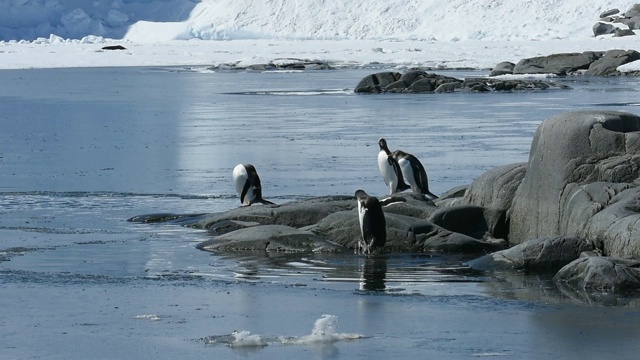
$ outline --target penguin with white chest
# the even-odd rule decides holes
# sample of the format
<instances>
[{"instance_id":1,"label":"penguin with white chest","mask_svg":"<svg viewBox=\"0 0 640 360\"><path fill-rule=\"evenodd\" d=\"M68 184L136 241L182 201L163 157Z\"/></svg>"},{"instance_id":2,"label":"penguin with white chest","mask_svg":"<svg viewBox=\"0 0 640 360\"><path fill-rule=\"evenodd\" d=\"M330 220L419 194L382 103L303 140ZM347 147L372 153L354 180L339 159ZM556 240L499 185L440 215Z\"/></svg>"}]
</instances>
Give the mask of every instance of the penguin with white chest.
<instances>
[{"instance_id":1,"label":"penguin with white chest","mask_svg":"<svg viewBox=\"0 0 640 360\"><path fill-rule=\"evenodd\" d=\"M240 198L240 200L243 206L248 206L255 203L270 204L274 204L274 203L263 199L262 196L261 182L256 170L252 164L239 164L234 168L232 176L235 188Z\"/></svg>"},{"instance_id":2,"label":"penguin with white chest","mask_svg":"<svg viewBox=\"0 0 640 360\"><path fill-rule=\"evenodd\" d=\"M370 196L363 190L357 190L355 194L357 201L360 228L362 237L358 242L355 252L357 254L370 254L373 252L381 252L386 242L386 223L384 214L380 202L376 197Z\"/></svg>"},{"instance_id":3,"label":"penguin with white chest","mask_svg":"<svg viewBox=\"0 0 640 360\"><path fill-rule=\"evenodd\" d=\"M380 138L378 142L380 149L377 160L379 169L387 186L389 187L390 194L406 190L410 188L404 181L402 171L396 159L392 155L384 138Z\"/></svg>"},{"instance_id":4,"label":"penguin with white chest","mask_svg":"<svg viewBox=\"0 0 640 360\"><path fill-rule=\"evenodd\" d=\"M429 189L427 173L421 162L413 155L399 150L397 150L392 153L392 157L397 161L401 169L403 175L409 184L413 192L425 195L430 201L438 198L435 194L431 193Z\"/></svg>"}]
</instances>

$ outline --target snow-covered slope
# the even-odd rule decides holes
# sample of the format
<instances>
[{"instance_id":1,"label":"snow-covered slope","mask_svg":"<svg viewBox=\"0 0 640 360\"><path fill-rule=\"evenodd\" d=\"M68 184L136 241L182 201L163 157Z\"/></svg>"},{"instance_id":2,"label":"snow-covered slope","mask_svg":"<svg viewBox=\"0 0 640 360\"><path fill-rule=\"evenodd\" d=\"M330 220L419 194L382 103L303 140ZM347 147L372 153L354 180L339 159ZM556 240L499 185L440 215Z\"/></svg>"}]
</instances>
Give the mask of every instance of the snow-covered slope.
<instances>
[{"instance_id":1,"label":"snow-covered slope","mask_svg":"<svg viewBox=\"0 0 640 360\"><path fill-rule=\"evenodd\" d=\"M39 37L48 38L53 34L66 39L80 39L89 35L144 42L194 38L207 39L342 39L379 39L452 41L473 40L501 41L508 40L537 40L560 39L592 36L591 28L601 12L613 8L625 11L633 5L635 1L595 0L365 0L341 1L311 0L63 0L0 0L0 40L34 40Z\"/></svg>"}]
</instances>

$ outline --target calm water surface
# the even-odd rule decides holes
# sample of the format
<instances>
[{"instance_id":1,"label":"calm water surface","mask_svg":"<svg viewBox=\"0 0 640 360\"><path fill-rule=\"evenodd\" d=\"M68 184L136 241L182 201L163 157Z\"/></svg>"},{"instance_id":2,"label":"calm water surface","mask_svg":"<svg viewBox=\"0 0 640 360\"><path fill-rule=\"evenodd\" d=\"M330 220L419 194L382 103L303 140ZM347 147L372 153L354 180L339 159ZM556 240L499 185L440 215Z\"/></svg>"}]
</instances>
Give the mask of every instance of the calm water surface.
<instances>
[{"instance_id":1,"label":"calm water surface","mask_svg":"<svg viewBox=\"0 0 640 360\"><path fill-rule=\"evenodd\" d=\"M202 69L167 68L0 70L0 305L0 359L218 358L424 358L465 359L481 357L524 359L561 359L636 358L640 317L637 301L608 294L577 294L557 289L549 279L517 274L486 274L469 271L463 264L466 258L419 254L395 254L369 260L348 255L260 255L216 256L196 250L195 245L209 237L203 232L170 225L142 225L125 222L131 216L155 212L196 213L223 211L240 205L230 182L231 169L238 163L254 163L261 175L265 197L277 203L313 196L353 193L358 187L378 196L387 192L376 167L377 139L384 136L392 148L407 149L425 162L435 194L469 182L488 168L527 160L531 139L541 120L572 110L601 109L639 113L638 80L623 78L599 79L578 78L558 79L574 90L502 94L354 95L351 90L362 77L381 69L358 69L330 71L213 73ZM452 77L479 76L482 72L446 72ZM249 331L241 340L231 332Z\"/></svg>"}]
</instances>

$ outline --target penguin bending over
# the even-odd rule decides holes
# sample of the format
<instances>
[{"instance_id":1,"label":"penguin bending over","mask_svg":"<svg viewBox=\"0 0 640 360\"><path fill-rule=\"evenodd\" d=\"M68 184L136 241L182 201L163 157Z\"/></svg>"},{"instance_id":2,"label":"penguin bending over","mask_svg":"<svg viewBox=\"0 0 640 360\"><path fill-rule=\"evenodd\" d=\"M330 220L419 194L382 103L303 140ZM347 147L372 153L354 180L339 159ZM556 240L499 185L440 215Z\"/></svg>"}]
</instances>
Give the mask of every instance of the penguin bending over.
<instances>
[{"instance_id":1,"label":"penguin bending over","mask_svg":"<svg viewBox=\"0 0 640 360\"><path fill-rule=\"evenodd\" d=\"M425 195L429 200L433 200L439 197L429 191L428 179L426 171L421 162L413 155L399 150L392 152L392 156L398 163L404 176L409 184L413 192Z\"/></svg>"},{"instance_id":2,"label":"penguin bending over","mask_svg":"<svg viewBox=\"0 0 640 360\"><path fill-rule=\"evenodd\" d=\"M402 171L400 166L388 148L386 140L384 138L380 138L378 142L380 149L377 160L379 169L387 186L389 186L390 194L406 190L410 188L404 181Z\"/></svg>"},{"instance_id":3,"label":"penguin bending over","mask_svg":"<svg viewBox=\"0 0 640 360\"><path fill-rule=\"evenodd\" d=\"M381 252L386 242L386 223L384 214L380 202L376 197L370 196L363 190L357 190L355 194L357 201L360 228L362 237L358 242L355 251L356 254L370 254L373 252Z\"/></svg>"},{"instance_id":4,"label":"penguin bending over","mask_svg":"<svg viewBox=\"0 0 640 360\"><path fill-rule=\"evenodd\" d=\"M232 176L235 188L240 198L240 200L243 206L249 206L255 203L270 204L274 204L274 203L263 199L262 196L261 182L256 170L252 164L239 164L234 168Z\"/></svg>"}]
</instances>

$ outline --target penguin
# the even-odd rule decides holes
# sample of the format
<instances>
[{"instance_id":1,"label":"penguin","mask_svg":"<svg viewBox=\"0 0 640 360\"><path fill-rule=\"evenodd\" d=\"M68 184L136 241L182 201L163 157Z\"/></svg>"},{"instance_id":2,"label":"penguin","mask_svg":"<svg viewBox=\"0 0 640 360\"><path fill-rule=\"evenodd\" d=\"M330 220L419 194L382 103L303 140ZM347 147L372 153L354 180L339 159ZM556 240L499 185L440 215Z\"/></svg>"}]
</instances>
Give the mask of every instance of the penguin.
<instances>
[{"instance_id":1,"label":"penguin","mask_svg":"<svg viewBox=\"0 0 640 360\"><path fill-rule=\"evenodd\" d=\"M240 200L243 206L249 206L255 203L270 204L274 204L274 203L263 199L262 196L261 184L260 179L254 166L250 164L238 164L233 170L233 180L235 188L240 198Z\"/></svg>"},{"instance_id":2,"label":"penguin","mask_svg":"<svg viewBox=\"0 0 640 360\"><path fill-rule=\"evenodd\" d=\"M392 155L392 154L388 148L386 140L384 138L380 138L378 142L380 149L377 160L379 169L387 186L389 186L390 194L406 190L410 188L404 181L401 169L396 159Z\"/></svg>"},{"instance_id":3,"label":"penguin","mask_svg":"<svg viewBox=\"0 0 640 360\"><path fill-rule=\"evenodd\" d=\"M413 192L425 195L429 200L433 200L439 197L429 191L428 179L426 171L424 167L418 159L413 155L400 150L396 150L392 153L392 157L397 161L406 180L409 184Z\"/></svg>"},{"instance_id":4,"label":"penguin","mask_svg":"<svg viewBox=\"0 0 640 360\"><path fill-rule=\"evenodd\" d=\"M355 194L357 201L360 228L362 237L359 241L355 249L355 254L370 254L373 252L380 252L384 246L386 241L386 223L384 214L380 202L376 197L370 196L363 190L357 190Z\"/></svg>"}]
</instances>

